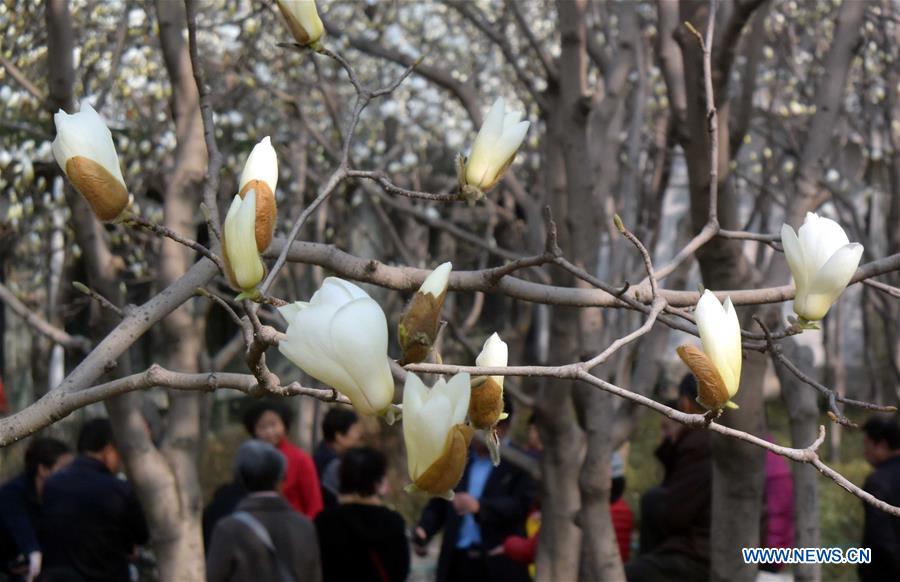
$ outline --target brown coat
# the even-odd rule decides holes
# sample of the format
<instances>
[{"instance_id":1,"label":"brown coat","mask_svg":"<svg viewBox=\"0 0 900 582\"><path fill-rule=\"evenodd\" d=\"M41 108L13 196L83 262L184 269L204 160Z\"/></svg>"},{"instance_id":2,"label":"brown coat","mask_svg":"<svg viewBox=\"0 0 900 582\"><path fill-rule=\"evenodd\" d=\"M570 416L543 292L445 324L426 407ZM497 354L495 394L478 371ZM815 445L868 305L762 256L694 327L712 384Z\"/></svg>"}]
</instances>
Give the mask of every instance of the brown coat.
<instances>
[{"instance_id":1,"label":"brown coat","mask_svg":"<svg viewBox=\"0 0 900 582\"><path fill-rule=\"evenodd\" d=\"M309 519L295 511L280 495L251 495L243 500L235 510L250 513L266 528L279 556L298 582L321 582L321 571L318 543L315 527ZM231 515L219 521L214 529L207 558L207 582L258 582L279 580L278 566L263 543L248 526Z\"/></svg>"}]
</instances>

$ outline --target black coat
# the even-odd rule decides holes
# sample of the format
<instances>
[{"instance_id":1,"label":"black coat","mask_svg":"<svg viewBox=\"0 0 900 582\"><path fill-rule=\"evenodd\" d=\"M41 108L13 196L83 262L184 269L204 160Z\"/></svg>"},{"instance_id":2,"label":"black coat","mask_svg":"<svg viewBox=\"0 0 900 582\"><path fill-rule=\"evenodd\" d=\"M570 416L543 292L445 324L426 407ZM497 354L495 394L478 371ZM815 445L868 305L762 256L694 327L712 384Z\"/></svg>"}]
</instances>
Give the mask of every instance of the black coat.
<instances>
[{"instance_id":1,"label":"black coat","mask_svg":"<svg viewBox=\"0 0 900 582\"><path fill-rule=\"evenodd\" d=\"M315 518L321 551L323 582L401 582L407 578L410 565L409 550L404 519L397 513L383 506L353 503L323 509Z\"/></svg>"},{"instance_id":2,"label":"black coat","mask_svg":"<svg viewBox=\"0 0 900 582\"><path fill-rule=\"evenodd\" d=\"M480 511L474 517L480 527L483 551L487 552L503 543L509 535L524 536L526 518L537 496L537 483L524 471L507 460L502 462L491 470L480 499ZM419 524L425 531L429 539L443 527L444 532L437 573L437 582L448 582L452 557L455 551L462 519L454 510L451 502L440 498L433 498L424 509ZM526 564L515 562L504 556L491 556L486 559L491 582L524 582L530 580ZM470 464L455 491L467 492ZM475 579L464 582L482 582Z\"/></svg>"},{"instance_id":3,"label":"black coat","mask_svg":"<svg viewBox=\"0 0 900 582\"><path fill-rule=\"evenodd\" d=\"M239 503L246 497L247 493L244 487L236 480L222 485L214 492L212 501L204 508L202 516L202 524L204 543L207 553L209 549L213 530L216 525L221 519L230 515L234 512Z\"/></svg>"},{"instance_id":4,"label":"black coat","mask_svg":"<svg viewBox=\"0 0 900 582\"><path fill-rule=\"evenodd\" d=\"M0 572L6 571L7 567L19 557L26 556L30 553L40 550L36 530L40 507L36 494L24 473L0 486Z\"/></svg>"},{"instance_id":5,"label":"black coat","mask_svg":"<svg viewBox=\"0 0 900 582\"><path fill-rule=\"evenodd\" d=\"M864 525L862 547L872 549L871 563L859 565L859 577L863 582L900 581L900 519L872 506L864 502ZM879 464L871 475L865 481L864 490L881 500L895 506L900 505L900 456L896 456Z\"/></svg>"},{"instance_id":6,"label":"black coat","mask_svg":"<svg viewBox=\"0 0 900 582\"><path fill-rule=\"evenodd\" d=\"M40 539L43 551L43 580L55 580L54 570L65 579L74 579L70 576L76 571L84 580L110 582L130 580L128 564L135 546L145 544L148 539L148 529L140 506L129 484L110 473L102 463L89 457L79 456L68 466L50 476L43 489Z\"/></svg>"},{"instance_id":7,"label":"black coat","mask_svg":"<svg viewBox=\"0 0 900 582\"><path fill-rule=\"evenodd\" d=\"M709 552L711 520L712 478L712 463L709 430L685 429L675 441L667 440L657 448L655 453L664 466L665 474L662 486L665 500L662 504L663 513L659 518L660 533L665 538L661 545L661 549L682 553L704 561L709 560Z\"/></svg>"},{"instance_id":8,"label":"black coat","mask_svg":"<svg viewBox=\"0 0 900 582\"><path fill-rule=\"evenodd\" d=\"M250 513L267 531L277 554L283 563L298 582L320 582L321 576L318 544L314 526L308 518L298 512L279 494L266 495L248 495L238 505L236 510ZM279 578L277 563L265 545L249 526L232 515L223 518L215 525L207 555L207 581L212 582L277 582Z\"/></svg>"}]
</instances>

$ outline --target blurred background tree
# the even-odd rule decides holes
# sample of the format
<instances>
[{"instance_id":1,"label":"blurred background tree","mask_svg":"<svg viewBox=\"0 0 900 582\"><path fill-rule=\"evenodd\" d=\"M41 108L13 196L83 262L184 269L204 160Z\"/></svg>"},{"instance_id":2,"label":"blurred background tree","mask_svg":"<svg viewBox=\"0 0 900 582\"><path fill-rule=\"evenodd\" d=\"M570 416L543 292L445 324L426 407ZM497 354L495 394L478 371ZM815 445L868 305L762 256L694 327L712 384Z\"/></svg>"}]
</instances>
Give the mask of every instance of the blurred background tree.
<instances>
[{"instance_id":1,"label":"blurred background tree","mask_svg":"<svg viewBox=\"0 0 900 582\"><path fill-rule=\"evenodd\" d=\"M542 251L545 237L541 209L551 206L566 258L589 273L618 287L643 279L642 260L612 226L615 213L644 241L659 268L706 225L710 172L700 45L682 22L705 32L710 5L705 0L400 2L321 0L318 8L328 29L324 44L349 59L363 84L383 87L421 57L413 76L364 112L349 154L353 167L379 170L404 189L449 193L456 187L455 156L469 145L493 98L503 96L533 124L508 178L479 205L443 205L396 196L370 181L348 179L308 222L298 237L390 264L429 267L452 258L456 270L490 267ZM183 247L138 229L92 223L51 157L52 111L89 101L110 123L137 214L205 244L209 239L199 206L207 159L197 88L188 52L185 11L181 3L77 0L30 3L0 1L0 240L0 278L8 290L54 326L98 342L119 319L71 285L84 281L121 308L142 304L183 275L197 258ZM804 3L788 0L733 0L720 3L711 54L719 134L719 223L723 229L776 234L784 221L798 227L808 210L834 217L866 248L863 262L900 252L900 96L898 4L889 0ZM291 39L272 2L224 0L197 3L197 41L223 160L217 191L220 209L236 192L240 169L252 145L268 134L280 156L278 236L283 236L338 163L355 92L335 61L277 46ZM607 579L621 571L605 507L610 451L629 439L643 416L636 406L589 387L555 379L509 378L511 391L537 410L546 449L542 463L544 516L537 569L540 579ZM211 439L220 391L213 395L158 389L117 397L107 407L123 440L129 473L150 513L162 579L202 579L203 555L199 531L202 479L196 468ZM478 292L450 294L444 314L448 322L440 347L446 361L472 362L484 337L496 329L511 346L510 362L563 363L596 353L643 321L635 311L543 305ZM824 323L825 331L784 339L784 352L841 394L882 404L897 404L900 381L900 303L892 290L855 284ZM241 333L218 305L196 297L136 341L110 377L144 369L155 362L177 371L245 370ZM758 545L763 451L714 434L713 577L748 580L756 574L734 548ZM762 242L716 238L664 279L668 289L737 289L787 284L790 277L781 254ZM2 373L10 411L21 409L60 383L84 355L34 332L7 307L4 312ZM765 432L764 400L783 395L792 446L808 446L823 418L815 392L757 353L749 353L737 410L723 422L757 435ZM660 326L593 372L601 378L652 397L681 377L668 327ZM796 464L798 546L822 545L815 468ZM327 272L314 264L289 263L272 292L288 299L308 299ZM312 445L322 403L297 398L297 441ZM370 289L395 325L407 297L399 292ZM521 277L566 286L583 285L568 272L531 270ZM787 303L753 311L783 322ZM206 287L226 300L232 295L221 276ZM269 354L274 372L295 374L276 354ZM840 449L840 425L830 425L831 451ZM816 578L817 566L802 566L797 578ZM879 279L897 288L897 272ZM751 309L739 309L746 330Z\"/></svg>"}]
</instances>

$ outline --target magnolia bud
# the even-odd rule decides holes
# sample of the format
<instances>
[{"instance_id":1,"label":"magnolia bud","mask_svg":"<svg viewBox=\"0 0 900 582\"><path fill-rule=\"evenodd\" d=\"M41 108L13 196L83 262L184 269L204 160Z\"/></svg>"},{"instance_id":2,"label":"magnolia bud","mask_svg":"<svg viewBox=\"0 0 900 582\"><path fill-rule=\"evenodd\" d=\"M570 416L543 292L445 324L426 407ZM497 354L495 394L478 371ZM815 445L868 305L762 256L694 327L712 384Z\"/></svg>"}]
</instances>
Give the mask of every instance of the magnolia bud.
<instances>
[{"instance_id":1,"label":"magnolia bud","mask_svg":"<svg viewBox=\"0 0 900 582\"><path fill-rule=\"evenodd\" d=\"M472 428L464 424L470 396L470 379L467 373L456 374L448 382L440 378L430 391L414 373L409 373L405 384L403 400L403 431L407 452L409 475L413 483L407 490L420 490L449 499L453 497L453 489L461 478L466 466L468 447L474 432Z\"/></svg>"},{"instance_id":2,"label":"magnolia bud","mask_svg":"<svg viewBox=\"0 0 900 582\"><path fill-rule=\"evenodd\" d=\"M270 137L266 136L253 149L248 157L241 175L239 194L243 199L252 188L256 193L256 236L257 250L261 253L267 249L273 237L277 216L277 208L274 193L277 185L278 175L277 155L271 144Z\"/></svg>"},{"instance_id":3,"label":"magnolia bud","mask_svg":"<svg viewBox=\"0 0 900 582\"><path fill-rule=\"evenodd\" d=\"M324 32L324 26L317 12L315 0L277 0L278 6L291 32L298 44L302 46L313 46L317 44Z\"/></svg>"},{"instance_id":4,"label":"magnolia bud","mask_svg":"<svg viewBox=\"0 0 900 582\"><path fill-rule=\"evenodd\" d=\"M518 112L506 111L504 99L497 98L486 117L477 135L468 158L459 158L457 164L458 179L461 195L468 200L478 200L497 184L513 161L516 153L523 141L530 125L529 121L520 121L522 114Z\"/></svg>"},{"instance_id":5,"label":"magnolia bud","mask_svg":"<svg viewBox=\"0 0 900 582\"><path fill-rule=\"evenodd\" d=\"M441 310L446 296L452 263L446 262L436 268L426 279L411 301L398 327L399 342L403 351L402 364L417 363L426 359L436 338L439 327Z\"/></svg>"},{"instance_id":6,"label":"magnolia bud","mask_svg":"<svg viewBox=\"0 0 900 582\"><path fill-rule=\"evenodd\" d=\"M742 363L740 323L730 298L726 298L723 306L710 290L705 290L697 305L695 316L703 350L690 345L684 345L677 348L678 355L691 370L698 380L698 403L710 410L717 410L724 407L735 408L739 407L731 399L735 396L739 388Z\"/></svg>"},{"instance_id":7,"label":"magnolia bud","mask_svg":"<svg viewBox=\"0 0 900 582\"><path fill-rule=\"evenodd\" d=\"M226 268L226 274L233 286L246 292L252 291L265 275L265 268L259 256L256 243L256 191L250 190L243 199L239 196L235 196L224 221L222 241L222 247Z\"/></svg>"},{"instance_id":8,"label":"magnolia bud","mask_svg":"<svg viewBox=\"0 0 900 582\"><path fill-rule=\"evenodd\" d=\"M475 428L487 430L495 426L500 419L503 412L503 390L504 376L487 376L473 379L469 409L469 418ZM476 359L476 365L486 367L506 367L508 360L508 345L501 340L498 334L494 333L486 341L481 352Z\"/></svg>"},{"instance_id":9,"label":"magnolia bud","mask_svg":"<svg viewBox=\"0 0 900 582\"><path fill-rule=\"evenodd\" d=\"M61 110L53 116L58 134L51 146L55 159L74 187L87 201L95 215L102 221L111 221L117 218L127 206L129 197L110 132L103 120L88 103L83 102L79 113L70 115Z\"/></svg>"}]
</instances>

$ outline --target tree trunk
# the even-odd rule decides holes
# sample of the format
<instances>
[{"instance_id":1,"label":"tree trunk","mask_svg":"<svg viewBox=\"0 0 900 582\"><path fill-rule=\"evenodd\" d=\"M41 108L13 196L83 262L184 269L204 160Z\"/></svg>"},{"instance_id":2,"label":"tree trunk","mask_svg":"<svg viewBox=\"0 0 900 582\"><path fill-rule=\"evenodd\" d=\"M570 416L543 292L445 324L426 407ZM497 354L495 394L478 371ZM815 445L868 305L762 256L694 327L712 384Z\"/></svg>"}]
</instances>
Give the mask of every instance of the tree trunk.
<instances>
[{"instance_id":1,"label":"tree trunk","mask_svg":"<svg viewBox=\"0 0 900 582\"><path fill-rule=\"evenodd\" d=\"M760 543L760 522L764 482L764 454L761 448L713 433L711 437L713 460L713 482L710 556L711 580L748 581L755 579L757 567L742 561L740 547L757 547ZM710 142L703 74L703 56L698 40L681 25L676 36L682 49L687 100L687 132L679 132L687 160L691 197L691 214L694 231L699 232L708 218L710 183ZM738 289L753 285L757 278L752 265L742 253L742 241L714 239L702 247L697 253L704 285L710 289ZM741 407L737 410L728 410L718 422L731 427L759 435L764 427L762 383L767 361L765 357L752 353L745 356L740 392L734 400ZM729 105L725 91L714 96L718 115L718 157L716 161L718 181L718 221L724 229L739 229L738 202L727 180L729 164ZM682 0L680 21L690 21L697 30L706 31L709 12L708 1Z\"/></svg>"},{"instance_id":2,"label":"tree trunk","mask_svg":"<svg viewBox=\"0 0 900 582\"><path fill-rule=\"evenodd\" d=\"M782 365L775 363L775 370L781 384L781 396L787 408L790 421L791 446L800 448L809 446L818 436L818 415L817 394L814 389L800 381L797 377ZM793 488L795 511L795 547L820 547L820 538L818 484L818 471L809 464L792 463ZM801 347L794 341L782 344L783 354L803 370L813 370L814 366L812 350L807 347ZM795 564L793 570L795 579L799 582L813 582L821 579L821 566L817 564Z\"/></svg>"},{"instance_id":3,"label":"tree trunk","mask_svg":"<svg viewBox=\"0 0 900 582\"><path fill-rule=\"evenodd\" d=\"M168 228L187 238L197 239L196 219L200 196L200 186L206 169L207 159L198 95L184 33L186 22L182 3L157 0L156 5L162 51L172 86L173 114L177 144L174 163L164 194L164 221ZM172 544L165 560L160 556L159 566L162 579L195 580L200 581L206 578L201 524L202 498L197 470L200 435L200 413L201 397L199 393L169 390L169 409L161 450L172 470L178 493L177 513L172 517L178 541ZM203 345L203 320L189 301L163 319L161 327L166 347L165 360L169 368L183 372L197 372ZM163 241L160 263L161 283L166 285L180 278L187 270L195 257L193 252L165 237Z\"/></svg>"},{"instance_id":4,"label":"tree trunk","mask_svg":"<svg viewBox=\"0 0 900 582\"><path fill-rule=\"evenodd\" d=\"M536 563L538 581L578 580L578 565L581 543L581 532L573 522L580 505L580 495L577 481L580 464L584 453L582 435L576 423L572 400L573 382L547 378L543 380L537 396L537 421L544 447L540 462L542 476L541 485L542 513L541 536ZM553 107L547 114L547 133L544 140L543 151L545 188L555 216L558 220L559 242L565 249L568 244L566 175L557 119L558 111ZM577 314L574 310L552 306L549 358L553 361L570 361L578 348L573 330L577 324ZM556 270L554 282L563 281L571 283L571 278ZM549 97L558 99L558 95L552 93Z\"/></svg>"}]
</instances>

